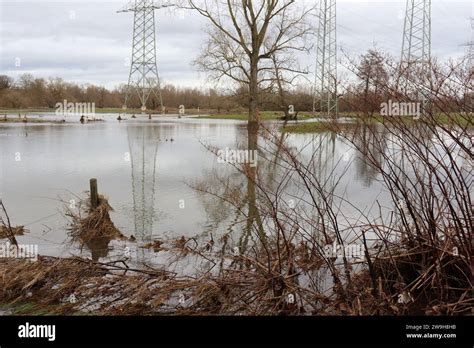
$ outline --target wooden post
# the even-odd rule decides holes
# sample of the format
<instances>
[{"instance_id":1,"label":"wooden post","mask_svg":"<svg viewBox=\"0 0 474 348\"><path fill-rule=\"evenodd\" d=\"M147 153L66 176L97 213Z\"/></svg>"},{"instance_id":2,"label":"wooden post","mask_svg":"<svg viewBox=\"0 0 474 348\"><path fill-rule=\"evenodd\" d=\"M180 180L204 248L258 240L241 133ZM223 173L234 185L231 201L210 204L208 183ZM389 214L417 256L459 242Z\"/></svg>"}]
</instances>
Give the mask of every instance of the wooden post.
<instances>
[{"instance_id":1,"label":"wooden post","mask_svg":"<svg viewBox=\"0 0 474 348\"><path fill-rule=\"evenodd\" d=\"M99 204L98 188L97 184L97 180L96 178L92 178L91 180L90 178L90 188L91 206L92 210L97 208Z\"/></svg>"}]
</instances>

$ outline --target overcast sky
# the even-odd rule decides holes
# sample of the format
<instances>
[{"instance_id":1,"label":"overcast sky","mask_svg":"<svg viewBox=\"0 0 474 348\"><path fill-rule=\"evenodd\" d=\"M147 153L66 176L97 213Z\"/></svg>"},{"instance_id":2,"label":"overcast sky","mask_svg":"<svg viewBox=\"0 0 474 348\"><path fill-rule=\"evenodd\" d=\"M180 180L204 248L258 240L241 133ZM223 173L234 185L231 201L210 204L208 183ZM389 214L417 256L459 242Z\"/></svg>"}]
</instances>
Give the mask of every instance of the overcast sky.
<instances>
[{"instance_id":1,"label":"overcast sky","mask_svg":"<svg viewBox=\"0 0 474 348\"><path fill-rule=\"evenodd\" d=\"M61 77L66 80L81 83L92 83L112 88L127 81L128 75L133 23L133 13L115 13L129 1L123 0L84 0L80 1L54 0L0 0L0 73L16 77L23 73L30 73L37 77ZM401 50L405 0L388 1L376 0L338 0L337 11L337 31L339 46L350 54L359 55L374 45L394 55L399 55ZM172 83L179 86L213 86L206 82L206 76L197 72L191 63L197 56L206 37L202 29L207 23L194 12L172 12L160 9L156 14L158 71L164 83ZM432 0L432 54L441 59L456 58L466 53L466 43L473 39L469 17L474 16L474 0ZM308 62L314 60L314 56L306 56Z\"/></svg>"}]
</instances>

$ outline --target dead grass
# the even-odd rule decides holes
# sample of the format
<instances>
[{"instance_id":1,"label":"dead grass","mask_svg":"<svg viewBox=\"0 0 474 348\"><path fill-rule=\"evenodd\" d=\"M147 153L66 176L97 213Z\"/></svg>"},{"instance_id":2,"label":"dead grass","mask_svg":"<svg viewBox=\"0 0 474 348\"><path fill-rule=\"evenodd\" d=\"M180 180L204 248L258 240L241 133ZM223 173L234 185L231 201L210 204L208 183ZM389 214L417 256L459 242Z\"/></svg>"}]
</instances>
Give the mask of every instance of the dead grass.
<instances>
[{"instance_id":1,"label":"dead grass","mask_svg":"<svg viewBox=\"0 0 474 348\"><path fill-rule=\"evenodd\" d=\"M469 281L469 276L472 272L465 260L458 255L453 255L451 250L435 249L428 246L419 245L412 247L403 244L383 255L374 259L374 269L379 280L379 290L396 301L399 306L394 310L395 314L423 315L450 315L471 314L474 307L474 291ZM439 283L444 284L442 289L437 288Z\"/></svg>"},{"instance_id":2,"label":"dead grass","mask_svg":"<svg viewBox=\"0 0 474 348\"><path fill-rule=\"evenodd\" d=\"M37 262L14 259L0 259L0 277L2 284L0 291L0 302L11 304L32 303L39 308L53 308L56 314L69 314L87 313L105 315L148 315L159 314L182 315L405 315L469 314L472 304L471 289L459 289L455 279L463 279L455 273L468 271L451 256L441 257L441 267L449 267L452 278L445 288L457 291L452 297L456 302L437 303L429 298L432 277L436 277L436 267L432 260L433 267L420 274L416 269L420 257L427 257L421 252L401 250L397 253L392 248L389 256L383 253L373 260L377 275L375 287L371 286L371 277L367 269L354 273L351 284L335 284L332 293L325 295L295 281L295 277L306 269L321 270L322 262L302 244L293 248L297 268L283 272L276 267L267 268L264 255L233 255L223 252L219 246L216 253L205 251L205 246L197 245L194 239L179 238L169 248L160 243L151 243L148 247L171 253L178 259L189 257L205 258L217 268L216 272L206 271L192 276L183 276L169 271L149 268L133 269L124 260L102 263L80 258L65 258L39 257ZM400 289L408 289L404 300L400 301ZM401 284L398 272L402 272L406 284ZM295 302L287 301L290 294L294 296ZM283 259L290 255L280 254ZM459 296L459 292L465 292L464 296Z\"/></svg>"},{"instance_id":3,"label":"dead grass","mask_svg":"<svg viewBox=\"0 0 474 348\"><path fill-rule=\"evenodd\" d=\"M162 248L163 242L156 240L142 246L140 247L147 249L151 249L155 252L158 252L164 249Z\"/></svg>"},{"instance_id":4,"label":"dead grass","mask_svg":"<svg viewBox=\"0 0 474 348\"><path fill-rule=\"evenodd\" d=\"M113 210L105 197L101 195L99 198L99 204L97 208L92 210L88 199L80 204L79 212L74 212L70 209L68 209L66 215L71 219L71 223L69 227L69 234L71 237L73 242L78 242L82 245L91 243L102 239L106 240L119 239L125 238L121 232L116 228L110 217L109 212Z\"/></svg>"},{"instance_id":5,"label":"dead grass","mask_svg":"<svg viewBox=\"0 0 474 348\"><path fill-rule=\"evenodd\" d=\"M27 231L24 226L15 226L17 227L12 227L13 236L14 235L16 236L25 235L23 234ZM8 238L10 232L7 226L1 225L0 226L0 238Z\"/></svg>"}]
</instances>

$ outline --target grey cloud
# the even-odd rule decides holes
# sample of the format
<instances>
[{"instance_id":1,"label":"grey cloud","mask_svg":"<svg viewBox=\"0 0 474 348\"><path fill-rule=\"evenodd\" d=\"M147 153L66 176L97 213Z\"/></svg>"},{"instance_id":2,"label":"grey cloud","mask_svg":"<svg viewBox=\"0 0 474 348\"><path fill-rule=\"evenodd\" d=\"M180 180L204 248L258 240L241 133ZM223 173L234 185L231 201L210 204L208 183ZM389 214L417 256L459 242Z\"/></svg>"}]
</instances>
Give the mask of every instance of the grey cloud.
<instances>
[{"instance_id":1,"label":"grey cloud","mask_svg":"<svg viewBox=\"0 0 474 348\"><path fill-rule=\"evenodd\" d=\"M124 64L131 54L131 41L133 22L133 13L116 13L127 1L24 1L0 0L0 73L16 76L28 71L38 77L61 77L69 81L99 84L111 88L127 81L128 67ZM338 38L341 48L354 56L364 52L374 44L394 55L400 55L405 1L370 1L347 0L338 2ZM180 85L202 86L206 77L196 72L191 63L197 56L206 36L203 29L207 22L195 14L170 10L161 10L156 13L158 58L160 75L164 81ZM442 59L461 56L467 48L461 45L472 39L469 18L472 14L472 1L433 0L433 54ZM306 55L300 57L303 64L311 64L314 57ZM18 68L14 65L16 57L21 58L22 65Z\"/></svg>"}]
</instances>

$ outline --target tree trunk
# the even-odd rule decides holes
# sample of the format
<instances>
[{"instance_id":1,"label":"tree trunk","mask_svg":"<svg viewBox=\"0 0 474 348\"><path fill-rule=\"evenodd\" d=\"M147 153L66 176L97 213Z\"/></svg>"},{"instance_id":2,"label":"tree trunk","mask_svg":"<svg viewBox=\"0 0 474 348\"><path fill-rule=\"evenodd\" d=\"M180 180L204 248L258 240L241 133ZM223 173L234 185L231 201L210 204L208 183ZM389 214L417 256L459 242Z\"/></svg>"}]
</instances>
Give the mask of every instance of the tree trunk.
<instances>
[{"instance_id":1,"label":"tree trunk","mask_svg":"<svg viewBox=\"0 0 474 348\"><path fill-rule=\"evenodd\" d=\"M258 74L258 57L252 57L251 62L251 68L249 86L249 127L252 129L258 129L258 113L259 97Z\"/></svg>"},{"instance_id":2,"label":"tree trunk","mask_svg":"<svg viewBox=\"0 0 474 348\"><path fill-rule=\"evenodd\" d=\"M289 110L289 106L286 100L286 97L285 92L283 88L282 81L280 74L280 70L277 63L275 56L273 56L272 59L274 64L275 70L275 75L278 89L278 93L280 100L280 106L283 110L284 114L284 120L287 121L291 119L293 115L290 115Z\"/></svg>"}]
</instances>

